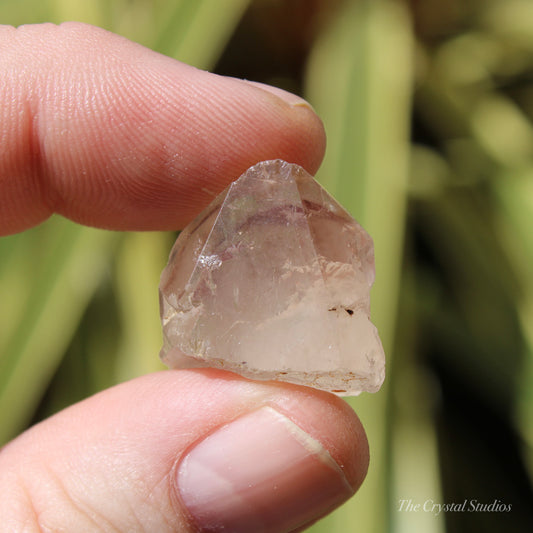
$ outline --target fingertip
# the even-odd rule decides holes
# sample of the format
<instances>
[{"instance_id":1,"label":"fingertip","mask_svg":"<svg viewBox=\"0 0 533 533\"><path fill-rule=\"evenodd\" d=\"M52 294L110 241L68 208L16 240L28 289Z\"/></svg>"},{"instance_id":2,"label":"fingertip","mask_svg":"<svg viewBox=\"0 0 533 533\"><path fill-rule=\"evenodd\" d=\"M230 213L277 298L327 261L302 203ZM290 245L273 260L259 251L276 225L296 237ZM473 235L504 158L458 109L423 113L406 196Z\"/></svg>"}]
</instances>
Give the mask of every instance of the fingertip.
<instances>
[{"instance_id":1,"label":"fingertip","mask_svg":"<svg viewBox=\"0 0 533 533\"><path fill-rule=\"evenodd\" d=\"M282 91L204 72L156 53L102 29L78 23L68 23L58 27L50 24L29 26L7 31L1 37L0 73L7 82L0 89L0 97L7 102L0 112L0 137L6 139L0 158L0 233L19 231L46 218L52 210L83 224L118 230L161 230L182 228L219 192L249 167L262 160L279 158L301 165L311 173L316 171L323 157L325 146L324 128L315 113L297 97Z\"/></svg>"},{"instance_id":2,"label":"fingertip","mask_svg":"<svg viewBox=\"0 0 533 533\"><path fill-rule=\"evenodd\" d=\"M288 113L292 113L295 124L294 129L304 133L302 145L298 155L298 159L290 162L298 164L304 168L312 175L316 173L324 157L326 145L326 137L324 125L322 121L310 103L300 96L277 87L258 82L247 80L240 80L248 85L268 94L276 100L279 105L280 101L290 107Z\"/></svg>"},{"instance_id":3,"label":"fingertip","mask_svg":"<svg viewBox=\"0 0 533 533\"><path fill-rule=\"evenodd\" d=\"M89 525L92 518L116 524L122 530L195 531L210 524L222 525L232 531L289 531L314 521L352 496L365 474L368 457L366 437L358 419L343 401L327 393L282 383L254 382L224 371L198 369L151 374L117 386L75 405L33 428L7 446L0 458L5 472L11 473L0 480L0 489L11 496L0 503L0 515L16 508L21 486L25 497L19 507L31 511L37 509L50 530L68 524Z\"/></svg>"},{"instance_id":4,"label":"fingertip","mask_svg":"<svg viewBox=\"0 0 533 533\"><path fill-rule=\"evenodd\" d=\"M348 403L341 398L330 393L316 389L289 384L275 384L283 389L291 390L291 394L280 394L276 400L276 406L297 424L325 447L342 470L355 493L365 479L369 464L369 446L365 430L358 416Z\"/></svg>"},{"instance_id":5,"label":"fingertip","mask_svg":"<svg viewBox=\"0 0 533 533\"><path fill-rule=\"evenodd\" d=\"M259 405L215 428L193 444L179 461L176 473L176 489L182 504L193 521L200 530L228 529L236 533L259 530L265 532L292 531L314 521L330 512L353 495L364 479L368 465L368 445L364 431L357 417L346 403L330 394L298 386L272 382L263 384L251 382L255 388L265 388L267 395ZM228 379L226 373L201 369L192 372L210 376L214 379ZM246 384L248 380L229 374L234 383Z\"/></svg>"}]
</instances>

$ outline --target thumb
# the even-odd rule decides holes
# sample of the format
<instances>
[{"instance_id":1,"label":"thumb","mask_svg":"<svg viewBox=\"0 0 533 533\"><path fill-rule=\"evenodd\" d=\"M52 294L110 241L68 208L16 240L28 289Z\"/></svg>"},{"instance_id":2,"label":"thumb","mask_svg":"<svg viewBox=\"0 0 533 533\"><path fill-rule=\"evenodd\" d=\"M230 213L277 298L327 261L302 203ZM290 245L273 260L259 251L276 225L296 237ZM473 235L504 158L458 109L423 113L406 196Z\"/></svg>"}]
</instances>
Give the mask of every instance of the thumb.
<instances>
[{"instance_id":1,"label":"thumb","mask_svg":"<svg viewBox=\"0 0 533 533\"><path fill-rule=\"evenodd\" d=\"M253 382L226 372L203 369L151 374L102 392L32 428L5 447L0 455L0 517L7 518L8 530L71 531L175 531L288 532L302 527L331 511L352 495L362 482L368 465L367 440L359 421L346 403L330 394L294 385Z\"/></svg>"}]
</instances>

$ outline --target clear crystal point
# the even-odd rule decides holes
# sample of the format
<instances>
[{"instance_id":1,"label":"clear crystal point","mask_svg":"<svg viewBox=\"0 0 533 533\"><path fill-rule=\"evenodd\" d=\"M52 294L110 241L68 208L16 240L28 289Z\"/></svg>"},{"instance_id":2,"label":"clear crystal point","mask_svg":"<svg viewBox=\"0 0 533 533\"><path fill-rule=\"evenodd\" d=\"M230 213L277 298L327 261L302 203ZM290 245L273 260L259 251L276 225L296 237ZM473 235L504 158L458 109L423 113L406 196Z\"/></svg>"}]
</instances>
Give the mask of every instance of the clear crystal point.
<instances>
[{"instance_id":1,"label":"clear crystal point","mask_svg":"<svg viewBox=\"0 0 533 533\"><path fill-rule=\"evenodd\" d=\"M165 363L173 368L212 367L226 369L253 379L287 381L326 390L341 395L355 395L363 391L376 392L384 381L385 357L376 328L370 321L370 288L374 280L373 240L358 223L301 167L278 160L257 163L224 191L181 232L172 250L168 264L161 275L160 304L164 341L161 356Z\"/></svg>"}]
</instances>

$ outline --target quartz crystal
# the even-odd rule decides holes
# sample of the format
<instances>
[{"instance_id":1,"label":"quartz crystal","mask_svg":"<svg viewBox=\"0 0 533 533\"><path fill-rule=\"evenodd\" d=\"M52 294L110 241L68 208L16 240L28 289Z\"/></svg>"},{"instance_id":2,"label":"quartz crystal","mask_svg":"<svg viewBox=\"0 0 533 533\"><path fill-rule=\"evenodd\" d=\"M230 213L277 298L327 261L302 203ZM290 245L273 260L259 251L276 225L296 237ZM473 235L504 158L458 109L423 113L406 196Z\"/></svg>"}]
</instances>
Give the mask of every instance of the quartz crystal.
<instances>
[{"instance_id":1,"label":"quartz crystal","mask_svg":"<svg viewBox=\"0 0 533 533\"><path fill-rule=\"evenodd\" d=\"M370 288L374 280L373 242L363 228L301 167L278 160L258 163L247 171L223 192L181 232L171 252L168 264L161 275L160 304L164 341L161 356L166 365L176 368L211 367L229 370L253 379L286 381L310 386L342 395L355 395L362 391L377 392L384 379L385 356L376 328L370 321Z\"/></svg>"}]
</instances>

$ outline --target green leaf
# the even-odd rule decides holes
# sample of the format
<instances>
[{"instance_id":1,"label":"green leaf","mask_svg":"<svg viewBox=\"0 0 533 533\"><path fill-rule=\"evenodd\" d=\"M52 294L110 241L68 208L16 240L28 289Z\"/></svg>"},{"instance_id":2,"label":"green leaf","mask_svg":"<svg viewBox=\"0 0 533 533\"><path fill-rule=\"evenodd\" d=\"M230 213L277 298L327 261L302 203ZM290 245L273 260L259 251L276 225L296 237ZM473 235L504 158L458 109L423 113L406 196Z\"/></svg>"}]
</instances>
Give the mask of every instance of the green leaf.
<instances>
[{"instance_id":1,"label":"green leaf","mask_svg":"<svg viewBox=\"0 0 533 533\"><path fill-rule=\"evenodd\" d=\"M251 0L225 0L222 6L218 0L182 0L174 2L174 7L160 33L154 47L158 51L191 65L205 69L211 68L219 57L236 26Z\"/></svg>"},{"instance_id":2,"label":"green leaf","mask_svg":"<svg viewBox=\"0 0 533 533\"><path fill-rule=\"evenodd\" d=\"M0 428L0 443L12 437L28 423L35 408L59 364L89 300L108 269L113 246L118 237L115 233L84 228L55 216L44 225L22 234L7 238L17 242L18 254L12 257L0 285L3 313L16 308L16 321L7 322L7 330L3 329L0 357L0 410L2 417ZM25 283L16 283L16 291L9 291L7 284L16 277L19 270Z\"/></svg>"},{"instance_id":3,"label":"green leaf","mask_svg":"<svg viewBox=\"0 0 533 533\"><path fill-rule=\"evenodd\" d=\"M377 326L390 362L393 345L400 271L403 252L410 108L412 39L409 19L402 3L384 0L372 1L348 1L317 42L311 56L307 79L307 96L324 122L328 139L328 151L318 177L324 185L363 225L374 238L377 276L373 293L373 319ZM375 395L366 394L351 401L366 428L372 452L370 471L356 498L316 526L315 531L345 531L346 524L357 524L361 530L378 532L387 530L389 484L387 463L390 452L388 445L387 405L388 385Z\"/></svg>"}]
</instances>

